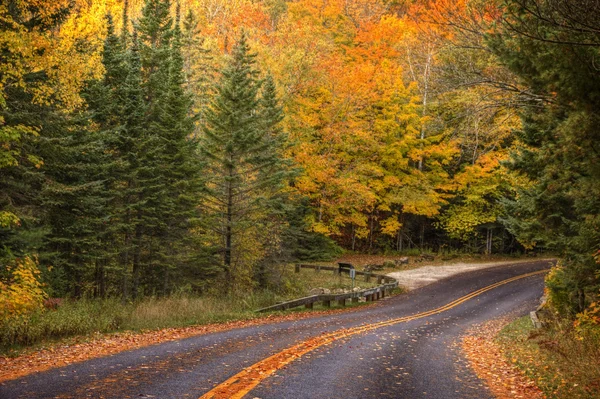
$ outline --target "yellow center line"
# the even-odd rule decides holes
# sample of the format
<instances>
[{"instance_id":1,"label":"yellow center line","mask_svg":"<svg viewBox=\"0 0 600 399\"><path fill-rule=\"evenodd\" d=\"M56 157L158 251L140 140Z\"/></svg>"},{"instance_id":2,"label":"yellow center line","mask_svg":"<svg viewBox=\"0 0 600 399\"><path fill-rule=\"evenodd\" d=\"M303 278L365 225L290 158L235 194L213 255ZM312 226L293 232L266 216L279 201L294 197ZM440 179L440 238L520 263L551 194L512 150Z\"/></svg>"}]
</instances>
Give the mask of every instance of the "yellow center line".
<instances>
[{"instance_id":1,"label":"yellow center line","mask_svg":"<svg viewBox=\"0 0 600 399\"><path fill-rule=\"evenodd\" d=\"M361 333L396 324L406 322L441 313L453 308L473 298L498 287L521 279L545 273L548 271L542 270L513 277L479 289L438 308L408 316L383 321L371 324L340 330L311 338L281 351L250 366L215 387L199 399L240 399L271 375L293 361L314 350L337 340Z\"/></svg>"}]
</instances>

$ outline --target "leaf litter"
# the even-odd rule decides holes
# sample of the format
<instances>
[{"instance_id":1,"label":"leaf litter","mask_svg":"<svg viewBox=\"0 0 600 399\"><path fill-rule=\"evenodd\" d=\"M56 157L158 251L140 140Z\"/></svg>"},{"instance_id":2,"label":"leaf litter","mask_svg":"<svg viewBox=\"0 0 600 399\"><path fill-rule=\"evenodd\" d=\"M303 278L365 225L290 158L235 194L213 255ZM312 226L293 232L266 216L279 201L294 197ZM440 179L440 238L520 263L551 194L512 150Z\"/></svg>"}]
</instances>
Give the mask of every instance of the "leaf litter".
<instances>
[{"instance_id":1,"label":"leaf litter","mask_svg":"<svg viewBox=\"0 0 600 399\"><path fill-rule=\"evenodd\" d=\"M125 351L176 340L228 330L289 321L299 320L313 317L338 313L356 311L365 307L304 312L297 312L286 314L273 314L260 318L179 328L169 328L160 330L136 332L131 331L106 334L98 334L91 337L80 337L61 343L54 343L40 349L32 350L15 357L0 356L0 383L19 378L35 373L97 358L116 354ZM375 306L379 303L376 302L368 306Z\"/></svg>"},{"instance_id":2,"label":"leaf litter","mask_svg":"<svg viewBox=\"0 0 600 399\"><path fill-rule=\"evenodd\" d=\"M505 358L500 346L494 341L495 337L510 320L506 319L498 319L473 327L462 339L462 349L471 367L479 378L485 381L492 393L499 399L545 399L546 397L536 384L519 369Z\"/></svg>"}]
</instances>

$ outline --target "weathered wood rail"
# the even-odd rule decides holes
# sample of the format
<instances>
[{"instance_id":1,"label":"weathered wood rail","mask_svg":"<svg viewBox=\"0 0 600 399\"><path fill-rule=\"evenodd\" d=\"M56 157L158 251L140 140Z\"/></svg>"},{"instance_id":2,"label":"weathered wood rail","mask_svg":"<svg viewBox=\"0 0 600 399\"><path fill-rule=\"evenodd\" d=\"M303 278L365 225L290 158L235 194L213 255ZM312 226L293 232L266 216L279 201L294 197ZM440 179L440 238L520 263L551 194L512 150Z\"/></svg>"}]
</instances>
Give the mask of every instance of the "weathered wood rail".
<instances>
[{"instance_id":1,"label":"weathered wood rail","mask_svg":"<svg viewBox=\"0 0 600 399\"><path fill-rule=\"evenodd\" d=\"M334 294L319 294L296 299L284 302L257 310L257 312L261 312L285 310L301 306L312 309L315 302L321 302L325 307L330 307L332 302L337 302L339 306L345 306L348 299L354 302L358 302L360 298L364 298L368 301L376 301L388 295L391 290L398 287L398 281L388 276L367 272L355 270L356 276L363 276L365 282L369 282L375 278L379 286L354 292ZM325 271L331 271L336 275L344 273L349 273L349 269L342 267L326 266L302 264L295 264L295 272L299 273L301 268L312 269L316 272Z\"/></svg>"}]
</instances>

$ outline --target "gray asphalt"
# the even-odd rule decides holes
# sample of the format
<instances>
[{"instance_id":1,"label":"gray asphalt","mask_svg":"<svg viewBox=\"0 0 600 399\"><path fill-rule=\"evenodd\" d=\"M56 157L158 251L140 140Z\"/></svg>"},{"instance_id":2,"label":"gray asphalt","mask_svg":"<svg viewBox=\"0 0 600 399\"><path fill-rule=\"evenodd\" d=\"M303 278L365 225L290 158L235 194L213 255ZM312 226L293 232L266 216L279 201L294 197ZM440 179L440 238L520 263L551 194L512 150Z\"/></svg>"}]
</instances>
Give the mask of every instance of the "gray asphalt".
<instances>
[{"instance_id":1,"label":"gray asphalt","mask_svg":"<svg viewBox=\"0 0 600 399\"><path fill-rule=\"evenodd\" d=\"M305 339L327 332L409 315L437 308L478 289L513 276L548 268L548 261L501 266L458 275L403 295L387 298L375 306L351 312L209 334L130 351L32 375L0 384L0 398L197 398L242 369ZM443 313L362 333L320 348L290 364L250 392L246 397L264 399L299 398L492 398L484 384L469 369L460 353L459 338L472 326L498 317L523 315L536 307L543 290L543 277L539 275L500 286Z\"/></svg>"}]
</instances>

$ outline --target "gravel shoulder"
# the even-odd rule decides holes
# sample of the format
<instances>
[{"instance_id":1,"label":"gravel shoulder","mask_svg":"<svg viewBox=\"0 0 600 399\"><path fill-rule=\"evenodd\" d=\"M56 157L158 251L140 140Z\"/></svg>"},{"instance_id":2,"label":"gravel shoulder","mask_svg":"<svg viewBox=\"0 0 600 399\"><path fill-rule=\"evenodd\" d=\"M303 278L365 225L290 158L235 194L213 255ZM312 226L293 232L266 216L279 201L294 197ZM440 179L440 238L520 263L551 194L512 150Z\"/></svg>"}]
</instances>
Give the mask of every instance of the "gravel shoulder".
<instances>
[{"instance_id":1,"label":"gravel shoulder","mask_svg":"<svg viewBox=\"0 0 600 399\"><path fill-rule=\"evenodd\" d=\"M409 290L413 290L436 282L449 277L462 273L504 265L508 266L516 264L529 263L544 261L552 262L553 258L546 258L542 259L506 261L471 263L466 263L462 262L458 263L443 265L433 265L425 266L414 269L387 273L387 275L398 280L399 285Z\"/></svg>"}]
</instances>

